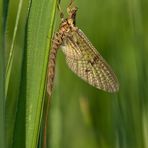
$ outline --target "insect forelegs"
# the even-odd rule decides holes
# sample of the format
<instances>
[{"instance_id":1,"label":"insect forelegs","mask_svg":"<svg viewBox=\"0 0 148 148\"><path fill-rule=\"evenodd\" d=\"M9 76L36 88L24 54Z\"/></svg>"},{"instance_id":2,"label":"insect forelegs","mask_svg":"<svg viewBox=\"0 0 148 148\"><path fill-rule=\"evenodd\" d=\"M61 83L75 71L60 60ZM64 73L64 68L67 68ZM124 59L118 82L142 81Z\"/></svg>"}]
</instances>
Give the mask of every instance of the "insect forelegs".
<instances>
[{"instance_id":1,"label":"insect forelegs","mask_svg":"<svg viewBox=\"0 0 148 148\"><path fill-rule=\"evenodd\" d=\"M60 13L60 17L63 22L64 19L64 14L60 6L60 1L58 1L57 6Z\"/></svg>"}]
</instances>

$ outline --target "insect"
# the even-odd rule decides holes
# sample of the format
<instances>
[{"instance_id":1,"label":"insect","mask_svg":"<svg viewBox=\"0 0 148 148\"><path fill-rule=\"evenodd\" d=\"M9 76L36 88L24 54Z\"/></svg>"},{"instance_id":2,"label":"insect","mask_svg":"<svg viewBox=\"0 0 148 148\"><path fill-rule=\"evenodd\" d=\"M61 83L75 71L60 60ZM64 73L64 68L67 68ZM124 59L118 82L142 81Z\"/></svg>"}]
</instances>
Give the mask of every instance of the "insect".
<instances>
[{"instance_id":1,"label":"insect","mask_svg":"<svg viewBox=\"0 0 148 148\"><path fill-rule=\"evenodd\" d=\"M117 79L115 75L108 64L107 63L98 52L85 35L78 27L76 27L75 21L77 9L77 7L70 8L73 2L73 0L71 0L70 4L68 6L67 10L68 14L68 18L64 19L63 14L61 14L61 18L62 20L58 31L56 32L52 42L52 46L50 51L48 71L48 81L47 90L50 96L51 94L55 70L55 63L57 51L60 46L66 57L66 61L70 69L81 78L85 81L89 83L91 85L99 89L109 92L114 92L118 91L119 87L119 84Z\"/></svg>"},{"instance_id":2,"label":"insect","mask_svg":"<svg viewBox=\"0 0 148 148\"><path fill-rule=\"evenodd\" d=\"M91 85L97 88L111 93L116 92L119 90L119 84L117 79L114 73L111 69L110 67L100 54L91 43L82 31L77 27L75 22L76 18L77 7L72 7L73 0L71 0L67 8L68 18L64 19L64 15L61 11L61 23L59 29L55 34L53 39L49 57L48 72L48 78L47 91L50 97L52 92L55 70L56 57L57 53L59 47L61 47L66 57L66 61L70 69L77 75L85 81L89 83Z\"/></svg>"}]
</instances>

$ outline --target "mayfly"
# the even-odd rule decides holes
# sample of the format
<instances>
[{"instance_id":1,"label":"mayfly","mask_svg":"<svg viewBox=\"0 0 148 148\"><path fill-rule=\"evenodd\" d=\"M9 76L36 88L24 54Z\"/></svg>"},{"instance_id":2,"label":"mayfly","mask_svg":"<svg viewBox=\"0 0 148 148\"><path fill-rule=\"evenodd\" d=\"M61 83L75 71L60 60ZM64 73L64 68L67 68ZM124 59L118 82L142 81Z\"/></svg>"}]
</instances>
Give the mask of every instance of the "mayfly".
<instances>
[{"instance_id":1,"label":"mayfly","mask_svg":"<svg viewBox=\"0 0 148 148\"><path fill-rule=\"evenodd\" d=\"M55 70L55 62L58 48L61 47L66 57L66 61L70 69L81 78L85 81L89 83L91 85L99 89L109 92L114 92L118 91L119 87L118 81L115 75L108 64L107 63L97 51L82 31L75 26L75 20L77 9L77 7L70 8L73 1L74 0L72 0L71 1L67 9L68 15L69 15L67 19L63 19L63 14L61 15L62 19L58 32L56 32L52 42L52 46L50 51L48 73L48 81L47 90L50 96L51 94Z\"/></svg>"},{"instance_id":2,"label":"mayfly","mask_svg":"<svg viewBox=\"0 0 148 148\"><path fill-rule=\"evenodd\" d=\"M77 75L85 81L91 85L97 88L111 93L113 92L117 92L119 88L119 84L117 79L115 75L108 64L98 52L85 35L76 25L76 20L75 22L76 17L77 7L72 7L73 0L71 0L67 8L68 18L64 19L64 15L61 11L61 23L59 29L55 34L53 39L49 57L48 72L48 78L47 91L50 98L51 95L53 86L53 82L55 73L55 69L56 57L58 49L59 48L61 47L66 57L66 61L70 69ZM46 125L46 120L45 123Z\"/></svg>"}]
</instances>

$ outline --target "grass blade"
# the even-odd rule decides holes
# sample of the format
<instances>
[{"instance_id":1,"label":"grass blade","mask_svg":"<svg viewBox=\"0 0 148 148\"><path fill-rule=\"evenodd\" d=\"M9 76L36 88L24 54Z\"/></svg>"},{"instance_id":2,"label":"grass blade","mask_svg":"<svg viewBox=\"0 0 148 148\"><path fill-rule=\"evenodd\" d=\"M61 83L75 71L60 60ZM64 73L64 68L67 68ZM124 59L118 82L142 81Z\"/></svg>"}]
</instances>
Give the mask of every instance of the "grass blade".
<instances>
[{"instance_id":1,"label":"grass blade","mask_svg":"<svg viewBox=\"0 0 148 148\"><path fill-rule=\"evenodd\" d=\"M53 25L56 6L56 0L33 0L31 6L28 24L27 41L27 53L26 62L27 66L26 85L26 94L27 102L26 107L27 111L26 114L27 118L26 129L26 147L29 148L33 148L37 147L38 142L38 138L41 124L42 112L45 84L46 76L47 58L48 60L49 45L52 34Z\"/></svg>"},{"instance_id":2,"label":"grass blade","mask_svg":"<svg viewBox=\"0 0 148 148\"><path fill-rule=\"evenodd\" d=\"M3 7L3 2L4 1L0 0L0 105L1 103L0 112L0 132L1 130L0 135L0 146L4 148L5 146L5 141L4 136L5 138L4 134L5 136L4 125L5 120L4 115L4 108L5 110L4 103L4 81L5 83L4 76L4 55L3 57L4 53L4 39L3 41L4 37L4 24L3 26L4 22L2 21L4 21L3 17L4 15L2 5Z\"/></svg>"},{"instance_id":3,"label":"grass blade","mask_svg":"<svg viewBox=\"0 0 148 148\"><path fill-rule=\"evenodd\" d=\"M19 99L20 87L22 72L22 64L24 51L25 43L25 28L27 19L28 11L28 7L29 1L25 1L21 0L22 1L16 1L12 0L10 1L9 2L9 6L8 10L6 28L5 41L6 61L8 60L11 66L7 66L7 70L5 87L6 103L6 125L5 123L6 131L6 143L7 147L16 147L15 140L19 138L20 137L25 137L22 135L23 136L16 135L16 131L20 124L16 121L17 113L19 113L18 103L21 99L20 97ZM21 146L21 147L25 146L22 141ZM25 130L24 128L24 132L25 134ZM22 124L25 125L25 123ZM25 139L22 140L25 141Z\"/></svg>"}]
</instances>

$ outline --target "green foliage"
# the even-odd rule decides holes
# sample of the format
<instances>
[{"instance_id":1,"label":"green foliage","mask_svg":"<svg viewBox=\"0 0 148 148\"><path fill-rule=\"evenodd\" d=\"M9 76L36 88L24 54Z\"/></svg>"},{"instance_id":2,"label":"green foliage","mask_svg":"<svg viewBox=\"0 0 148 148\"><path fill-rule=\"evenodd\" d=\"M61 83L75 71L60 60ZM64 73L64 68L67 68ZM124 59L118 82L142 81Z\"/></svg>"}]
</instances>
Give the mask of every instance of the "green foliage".
<instances>
[{"instance_id":1,"label":"green foliage","mask_svg":"<svg viewBox=\"0 0 148 148\"><path fill-rule=\"evenodd\" d=\"M4 30L3 20L3 16L2 18L4 11L3 13L2 5L3 7L3 2L4 1L0 0L0 106L1 104L0 109L0 132L1 130L0 135L0 145L1 147L5 147L4 134L5 136L4 125L5 120L4 115L4 111L5 107L4 102L5 101L4 98L4 80L5 82L4 77L4 55L3 57L4 53L4 43L3 45L4 41L3 38L4 34L3 30Z\"/></svg>"},{"instance_id":2,"label":"green foliage","mask_svg":"<svg viewBox=\"0 0 148 148\"><path fill-rule=\"evenodd\" d=\"M66 64L63 53L59 50L57 58L57 63L54 89L51 101L48 131L48 147L53 148L113 148L117 147L126 148L148 148L147 140L148 136L148 74L147 64L148 46L148 21L147 17L148 11L148 4L147 0L124 1L112 0L102 1L94 0L90 1L88 0L82 1L76 0L74 4L78 6L77 21L77 25L89 38L101 54L108 62L112 67L117 75L120 83L120 91L115 94L109 94L96 89L79 79L76 75L71 72ZM46 88L46 73L47 69L48 55L50 48L50 42L52 37L55 19L57 27L59 24L59 12L55 18L56 4L56 0L10 0L3 3L0 0L0 14L1 18L0 31L0 101L1 105L0 112L0 146L10 148L34 148L39 147L43 137L39 135L41 131L41 125L43 106L45 100ZM66 8L69 0L61 0L62 7L67 17ZM4 129L4 107L5 109L5 132ZM2 139L5 133L5 143ZM2 8L4 6L4 11Z\"/></svg>"},{"instance_id":3,"label":"green foliage","mask_svg":"<svg viewBox=\"0 0 148 148\"><path fill-rule=\"evenodd\" d=\"M42 110L44 98L44 90L46 73L46 69L48 58L49 44L51 39L53 24L54 17L56 5L56 1L51 1L47 0L43 1L16 1L10 0L9 3L5 37L6 43L5 51L6 59L6 83L5 87L6 103L6 147L26 147L30 148L37 147L38 143L40 128L41 126Z\"/></svg>"}]
</instances>

